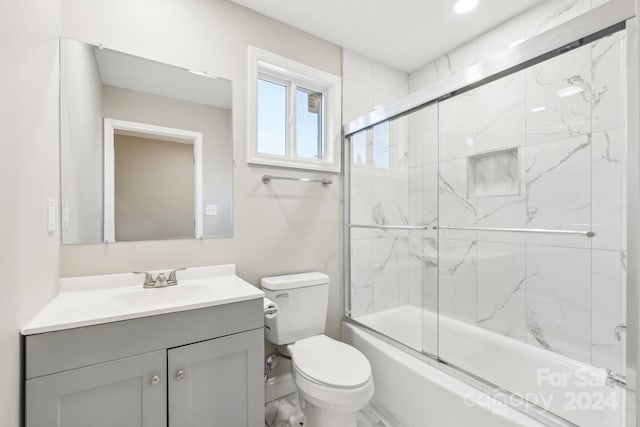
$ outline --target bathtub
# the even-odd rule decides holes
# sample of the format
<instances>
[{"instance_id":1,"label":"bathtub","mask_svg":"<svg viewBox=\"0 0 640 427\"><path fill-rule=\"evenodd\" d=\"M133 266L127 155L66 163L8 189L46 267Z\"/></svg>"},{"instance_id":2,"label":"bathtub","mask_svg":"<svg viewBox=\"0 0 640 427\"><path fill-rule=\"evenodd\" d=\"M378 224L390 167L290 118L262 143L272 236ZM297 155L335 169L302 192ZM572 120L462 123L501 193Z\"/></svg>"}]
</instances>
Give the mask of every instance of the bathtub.
<instances>
[{"instance_id":1,"label":"bathtub","mask_svg":"<svg viewBox=\"0 0 640 427\"><path fill-rule=\"evenodd\" d=\"M437 332L434 327L440 322L439 344L441 357L457 366L507 390L521 395L557 416L552 418L556 425L577 425L583 427L620 427L624 425L624 390L604 385L605 371L592 366L482 329L466 323L442 316L438 320L434 313L411 306L403 306L364 316L356 320L383 334L398 337L407 346L416 348L425 333L433 338ZM414 356L397 344L377 337L366 329L346 320L343 324L343 339L364 353L371 363L376 387L373 404L398 427L464 427L541 426L550 424L549 420L532 417L513 407L525 408L526 402L508 394L498 394L491 397L473 385L474 381L463 381L463 374L449 375L453 371L434 360Z\"/></svg>"}]
</instances>

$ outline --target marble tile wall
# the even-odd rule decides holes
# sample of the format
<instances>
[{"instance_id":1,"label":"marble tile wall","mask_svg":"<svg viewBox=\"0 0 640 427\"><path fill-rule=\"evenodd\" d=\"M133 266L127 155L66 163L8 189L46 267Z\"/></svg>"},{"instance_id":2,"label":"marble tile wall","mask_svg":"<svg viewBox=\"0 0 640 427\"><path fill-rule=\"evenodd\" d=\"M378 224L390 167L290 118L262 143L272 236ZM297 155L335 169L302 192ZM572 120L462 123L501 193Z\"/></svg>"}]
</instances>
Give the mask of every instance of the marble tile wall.
<instances>
[{"instance_id":1,"label":"marble tile wall","mask_svg":"<svg viewBox=\"0 0 640 427\"><path fill-rule=\"evenodd\" d=\"M351 224L404 225L413 224L414 218L410 218L410 200L412 210L422 194L414 189L421 177L414 174L415 168L409 168L408 135L408 122L406 118L401 118L355 135L352 139L351 186ZM422 258L421 235L416 232L384 230L353 229L351 235L351 275L352 279L351 296L351 315L355 317L412 303L418 307L421 303L421 279L409 267L411 259L416 261Z\"/></svg>"},{"instance_id":2,"label":"marble tile wall","mask_svg":"<svg viewBox=\"0 0 640 427\"><path fill-rule=\"evenodd\" d=\"M435 105L355 135L352 139L351 186L350 204L351 210L351 222L355 224L400 225L415 225L436 224L438 212L438 155L438 107ZM437 232L362 230L354 229L351 234L351 275L352 279L351 300L351 312L354 317L404 305L425 306L435 309L437 305Z\"/></svg>"},{"instance_id":3,"label":"marble tile wall","mask_svg":"<svg viewBox=\"0 0 640 427\"><path fill-rule=\"evenodd\" d=\"M413 72L409 74L409 94L449 77L484 58L501 51L507 49L511 46L557 26L573 18L605 3L610 0L548 0L533 7L525 12L490 30L469 42L440 57L436 58Z\"/></svg>"},{"instance_id":4,"label":"marble tile wall","mask_svg":"<svg viewBox=\"0 0 640 427\"><path fill-rule=\"evenodd\" d=\"M347 49L343 49L343 123L347 123L374 110L376 106L382 106L402 98L408 94L409 85L408 80L408 74Z\"/></svg>"},{"instance_id":5,"label":"marble tile wall","mask_svg":"<svg viewBox=\"0 0 640 427\"><path fill-rule=\"evenodd\" d=\"M626 147L623 110L624 94L621 86L625 44L624 35L614 34L501 80L440 103L439 223L445 226L480 226L595 231L596 237L488 232L442 231L440 235L439 306L441 313L552 351L595 365L621 371L624 361L623 346L613 338L613 328L624 320L624 281L626 276L625 205ZM469 191L470 155L511 147L519 151L519 195L481 198ZM429 201L433 189L424 191Z\"/></svg>"},{"instance_id":6,"label":"marble tile wall","mask_svg":"<svg viewBox=\"0 0 640 427\"><path fill-rule=\"evenodd\" d=\"M620 371L624 365L624 345L613 340L613 327L625 320L626 236L626 145L624 130L624 37L616 34L441 103L419 110L384 128L359 134L353 139L351 199L352 222L368 224L434 224L458 226L569 229L596 231L593 240L578 236L458 231L400 232L361 230L351 232L352 313L354 317L407 304L422 306L524 342L600 366ZM606 2L602 0L549 0L409 75L407 82L400 72L378 72L378 81L388 83L387 89L376 89L375 64L370 60L345 51L345 122L370 111L385 91L391 97L401 97L407 84L411 92L443 79L514 42L527 39ZM514 194L488 197L469 197L468 156L506 149L516 150L518 168L513 181Z\"/></svg>"}]
</instances>

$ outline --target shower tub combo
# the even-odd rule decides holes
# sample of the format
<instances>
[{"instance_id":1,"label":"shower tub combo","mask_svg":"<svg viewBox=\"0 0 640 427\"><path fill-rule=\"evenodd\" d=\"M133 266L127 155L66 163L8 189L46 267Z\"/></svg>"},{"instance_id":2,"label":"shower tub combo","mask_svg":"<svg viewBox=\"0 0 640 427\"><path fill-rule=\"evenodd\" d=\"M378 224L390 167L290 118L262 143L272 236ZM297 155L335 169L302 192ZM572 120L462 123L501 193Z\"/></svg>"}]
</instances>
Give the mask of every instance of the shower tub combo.
<instances>
[{"instance_id":1,"label":"shower tub combo","mask_svg":"<svg viewBox=\"0 0 640 427\"><path fill-rule=\"evenodd\" d=\"M369 357L377 389L372 403L396 426L556 426L618 427L635 425L635 392L635 380L626 385L626 375L635 375L636 353L622 331L636 334L635 269L637 226L626 219L638 215L637 185L626 186L638 177L638 153L637 141L635 93L636 25L632 1L614 0L402 100L352 122L345 127L345 302L344 339Z\"/></svg>"}]
</instances>

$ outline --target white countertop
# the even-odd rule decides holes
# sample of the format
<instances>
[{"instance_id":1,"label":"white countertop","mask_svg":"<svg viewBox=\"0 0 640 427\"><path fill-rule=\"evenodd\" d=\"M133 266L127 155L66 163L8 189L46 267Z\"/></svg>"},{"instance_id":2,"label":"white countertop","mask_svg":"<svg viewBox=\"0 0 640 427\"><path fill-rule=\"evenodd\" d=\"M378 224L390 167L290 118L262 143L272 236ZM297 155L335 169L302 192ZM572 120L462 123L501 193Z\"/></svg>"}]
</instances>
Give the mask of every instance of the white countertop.
<instances>
[{"instance_id":1,"label":"white countertop","mask_svg":"<svg viewBox=\"0 0 640 427\"><path fill-rule=\"evenodd\" d=\"M133 273L60 279L60 293L36 314L21 330L22 335L29 335L62 330L188 310L263 298L264 294L261 290L244 281L235 274L235 264L209 267L195 267L177 273L178 285L164 288L143 288L144 275L134 275ZM168 275L169 269L161 271ZM154 271L154 277L160 271Z\"/></svg>"}]
</instances>

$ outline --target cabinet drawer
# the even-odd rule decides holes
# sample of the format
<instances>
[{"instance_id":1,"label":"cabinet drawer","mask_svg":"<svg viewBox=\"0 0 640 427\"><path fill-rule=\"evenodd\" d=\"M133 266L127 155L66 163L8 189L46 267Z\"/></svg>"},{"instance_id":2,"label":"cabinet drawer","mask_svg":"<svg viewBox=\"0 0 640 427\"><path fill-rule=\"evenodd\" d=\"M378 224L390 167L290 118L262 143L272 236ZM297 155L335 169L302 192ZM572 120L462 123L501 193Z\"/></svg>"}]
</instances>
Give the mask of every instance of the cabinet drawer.
<instances>
[{"instance_id":1,"label":"cabinet drawer","mask_svg":"<svg viewBox=\"0 0 640 427\"><path fill-rule=\"evenodd\" d=\"M263 318L262 299L252 300L218 306L128 320L53 332L26 336L25 348L26 379L32 378L136 355L256 329L263 330Z\"/></svg>"}]
</instances>

